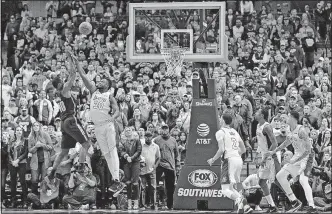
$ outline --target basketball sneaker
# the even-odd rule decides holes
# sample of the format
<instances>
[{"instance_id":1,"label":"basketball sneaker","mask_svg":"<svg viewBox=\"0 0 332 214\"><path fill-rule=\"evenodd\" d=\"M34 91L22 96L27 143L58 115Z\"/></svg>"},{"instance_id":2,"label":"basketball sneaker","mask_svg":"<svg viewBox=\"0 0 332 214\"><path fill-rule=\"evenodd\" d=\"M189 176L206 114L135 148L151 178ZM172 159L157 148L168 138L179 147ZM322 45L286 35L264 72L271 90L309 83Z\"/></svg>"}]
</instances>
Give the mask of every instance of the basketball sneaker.
<instances>
[{"instance_id":1,"label":"basketball sneaker","mask_svg":"<svg viewBox=\"0 0 332 214\"><path fill-rule=\"evenodd\" d=\"M114 181L114 182L109 189L112 193L113 191L113 197L117 197L121 191L125 188L126 185L123 183L118 181Z\"/></svg>"},{"instance_id":2,"label":"basketball sneaker","mask_svg":"<svg viewBox=\"0 0 332 214\"><path fill-rule=\"evenodd\" d=\"M277 207L275 205L274 207L270 206L269 205L268 211L267 209L266 213L278 213L279 211Z\"/></svg>"},{"instance_id":3,"label":"basketball sneaker","mask_svg":"<svg viewBox=\"0 0 332 214\"><path fill-rule=\"evenodd\" d=\"M291 202L291 208L286 212L289 213L290 213L298 211L302 206L302 202L297 199L296 200Z\"/></svg>"}]
</instances>

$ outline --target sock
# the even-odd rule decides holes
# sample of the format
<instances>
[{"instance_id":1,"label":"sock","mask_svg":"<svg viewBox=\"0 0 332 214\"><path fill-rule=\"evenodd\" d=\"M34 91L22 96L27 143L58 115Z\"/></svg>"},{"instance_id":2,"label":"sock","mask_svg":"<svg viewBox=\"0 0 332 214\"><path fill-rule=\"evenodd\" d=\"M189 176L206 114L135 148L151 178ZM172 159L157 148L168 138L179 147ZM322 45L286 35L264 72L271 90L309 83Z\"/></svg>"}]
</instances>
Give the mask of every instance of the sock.
<instances>
[{"instance_id":1,"label":"sock","mask_svg":"<svg viewBox=\"0 0 332 214\"><path fill-rule=\"evenodd\" d=\"M264 197L266 198L266 199L269 204L273 207L275 207L275 204L272 198L271 194L268 195Z\"/></svg>"},{"instance_id":2,"label":"sock","mask_svg":"<svg viewBox=\"0 0 332 214\"><path fill-rule=\"evenodd\" d=\"M305 193L306 198L309 206L313 207L314 209L315 207L313 197L312 190L311 186L310 186L308 181L308 177L303 174L301 174L300 177L299 181L302 186Z\"/></svg>"}]
</instances>

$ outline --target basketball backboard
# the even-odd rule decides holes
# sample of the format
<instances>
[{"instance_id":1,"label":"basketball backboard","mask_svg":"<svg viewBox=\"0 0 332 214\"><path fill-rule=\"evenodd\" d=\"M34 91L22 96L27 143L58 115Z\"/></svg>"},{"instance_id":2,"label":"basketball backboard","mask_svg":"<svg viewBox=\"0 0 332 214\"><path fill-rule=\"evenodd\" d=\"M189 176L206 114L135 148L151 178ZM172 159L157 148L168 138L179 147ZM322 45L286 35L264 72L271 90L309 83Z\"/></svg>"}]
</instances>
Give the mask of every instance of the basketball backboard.
<instances>
[{"instance_id":1,"label":"basketball backboard","mask_svg":"<svg viewBox=\"0 0 332 214\"><path fill-rule=\"evenodd\" d=\"M184 61L199 62L219 62L227 60L227 38L224 33L225 31L225 2L173 2L169 3L129 3L129 34L127 38L127 60L131 62L162 62L165 60L159 50L166 48L170 48L173 46L178 46L187 48Z\"/></svg>"}]
</instances>

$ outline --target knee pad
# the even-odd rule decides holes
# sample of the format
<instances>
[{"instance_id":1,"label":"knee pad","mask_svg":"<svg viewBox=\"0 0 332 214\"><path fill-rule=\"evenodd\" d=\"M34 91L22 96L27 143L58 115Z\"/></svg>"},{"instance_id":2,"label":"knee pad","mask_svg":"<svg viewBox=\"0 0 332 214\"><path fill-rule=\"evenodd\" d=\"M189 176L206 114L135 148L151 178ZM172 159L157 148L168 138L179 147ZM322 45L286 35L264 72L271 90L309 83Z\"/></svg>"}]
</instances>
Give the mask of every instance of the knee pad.
<instances>
[{"instance_id":1,"label":"knee pad","mask_svg":"<svg viewBox=\"0 0 332 214\"><path fill-rule=\"evenodd\" d=\"M131 181L126 181L125 183L128 187L131 183Z\"/></svg>"},{"instance_id":2,"label":"knee pad","mask_svg":"<svg viewBox=\"0 0 332 214\"><path fill-rule=\"evenodd\" d=\"M136 182L132 183L133 186L137 186L140 185Z\"/></svg>"}]
</instances>

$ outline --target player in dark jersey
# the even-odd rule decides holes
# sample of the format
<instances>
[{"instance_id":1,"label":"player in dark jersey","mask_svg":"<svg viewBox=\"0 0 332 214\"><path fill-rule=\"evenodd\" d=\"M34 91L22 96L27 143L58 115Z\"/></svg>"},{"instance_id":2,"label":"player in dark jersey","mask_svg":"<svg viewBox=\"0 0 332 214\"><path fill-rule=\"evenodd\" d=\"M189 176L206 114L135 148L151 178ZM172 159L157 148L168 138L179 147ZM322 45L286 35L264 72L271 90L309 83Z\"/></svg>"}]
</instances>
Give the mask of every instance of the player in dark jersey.
<instances>
[{"instance_id":1,"label":"player in dark jersey","mask_svg":"<svg viewBox=\"0 0 332 214\"><path fill-rule=\"evenodd\" d=\"M79 121L76 116L77 112L77 99L72 96L71 89L76 78L76 73L74 69L73 57L72 53L68 53L67 59L69 62L69 77L64 85L59 77L53 79L52 84L60 94L61 101L59 103L60 114L61 120L61 130L63 135L61 145L61 151L55 161L53 165L53 169L50 176L53 177L59 165L65 156L67 156L70 148L74 148L77 142L81 143L83 149L81 149L79 157L79 161L84 168L84 164L86 157L86 153L90 145L88 141L87 135Z\"/></svg>"},{"instance_id":2,"label":"player in dark jersey","mask_svg":"<svg viewBox=\"0 0 332 214\"><path fill-rule=\"evenodd\" d=\"M32 124L37 121L35 120L36 119L28 114L28 110L26 106L22 106L20 110L20 115L14 119L14 122L20 126L22 127L23 131L23 136L27 139L31 131Z\"/></svg>"}]
</instances>

